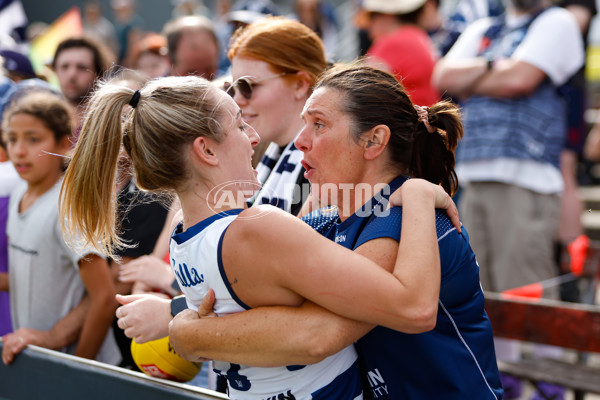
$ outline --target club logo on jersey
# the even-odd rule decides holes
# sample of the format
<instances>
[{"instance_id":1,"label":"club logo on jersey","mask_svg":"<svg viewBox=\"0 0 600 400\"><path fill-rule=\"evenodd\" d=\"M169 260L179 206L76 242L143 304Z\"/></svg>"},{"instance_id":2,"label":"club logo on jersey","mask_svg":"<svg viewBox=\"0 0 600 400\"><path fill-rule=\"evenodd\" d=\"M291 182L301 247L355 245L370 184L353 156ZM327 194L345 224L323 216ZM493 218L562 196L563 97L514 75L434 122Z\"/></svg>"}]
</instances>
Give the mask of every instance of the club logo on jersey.
<instances>
[{"instance_id":1,"label":"club logo on jersey","mask_svg":"<svg viewBox=\"0 0 600 400\"><path fill-rule=\"evenodd\" d=\"M181 287L190 287L195 286L204 282L204 276L197 271L196 268L190 268L184 263L178 265L178 268L174 268L175 274ZM175 263L174 259L172 262Z\"/></svg>"}]
</instances>

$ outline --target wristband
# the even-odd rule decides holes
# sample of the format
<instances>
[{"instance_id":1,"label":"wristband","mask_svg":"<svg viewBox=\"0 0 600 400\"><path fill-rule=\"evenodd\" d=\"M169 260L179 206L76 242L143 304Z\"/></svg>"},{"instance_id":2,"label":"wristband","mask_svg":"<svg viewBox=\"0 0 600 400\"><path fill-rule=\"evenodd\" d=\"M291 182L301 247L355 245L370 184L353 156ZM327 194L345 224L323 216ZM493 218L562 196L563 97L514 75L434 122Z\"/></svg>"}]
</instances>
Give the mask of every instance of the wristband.
<instances>
[{"instance_id":1,"label":"wristband","mask_svg":"<svg viewBox=\"0 0 600 400\"><path fill-rule=\"evenodd\" d=\"M486 71L489 71L493 69L494 60L492 58L488 58L487 60L486 67Z\"/></svg>"},{"instance_id":2,"label":"wristband","mask_svg":"<svg viewBox=\"0 0 600 400\"><path fill-rule=\"evenodd\" d=\"M184 310L188 308L185 296L181 295L181 296L174 297L171 301L170 305L171 309L171 315L174 317L179 313Z\"/></svg>"},{"instance_id":3,"label":"wristband","mask_svg":"<svg viewBox=\"0 0 600 400\"><path fill-rule=\"evenodd\" d=\"M181 294L181 292L177 279L174 279L166 292L172 297L175 297Z\"/></svg>"}]
</instances>

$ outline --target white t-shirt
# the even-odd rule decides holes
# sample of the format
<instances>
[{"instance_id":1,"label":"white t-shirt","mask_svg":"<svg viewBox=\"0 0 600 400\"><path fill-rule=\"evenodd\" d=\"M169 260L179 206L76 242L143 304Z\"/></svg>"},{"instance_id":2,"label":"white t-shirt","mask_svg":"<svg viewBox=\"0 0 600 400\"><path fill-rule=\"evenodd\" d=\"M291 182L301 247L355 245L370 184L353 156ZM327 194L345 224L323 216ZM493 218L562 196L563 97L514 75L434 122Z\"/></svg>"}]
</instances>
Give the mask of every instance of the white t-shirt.
<instances>
[{"instance_id":1,"label":"white t-shirt","mask_svg":"<svg viewBox=\"0 0 600 400\"><path fill-rule=\"evenodd\" d=\"M569 11L555 7L544 12L535 19L529 28L525 37L513 54L512 58L532 65L544 71L556 86L562 85L583 66L585 54L582 36L576 21ZM445 58L451 60L477 57L482 37L495 19L485 18L476 21L468 27L460 36ZM506 21L507 26L518 26L530 17L529 15L517 16L508 14Z\"/></svg>"},{"instance_id":2,"label":"white t-shirt","mask_svg":"<svg viewBox=\"0 0 600 400\"><path fill-rule=\"evenodd\" d=\"M533 21L524 38L513 54L512 58L532 65L540 69L558 86L565 83L583 66L585 54L580 30L573 16L565 9L554 7L544 12ZM536 161L507 158L490 160L481 160L457 163L456 171L460 182L479 181L494 181L512 184L540 193L553 194L561 192L564 185L560 171L552 165ZM451 60L472 58L477 56L483 36L494 20L490 18L484 18L473 23L463 32L445 58ZM529 15L516 16L507 14L506 26L519 26L528 19Z\"/></svg>"}]
</instances>

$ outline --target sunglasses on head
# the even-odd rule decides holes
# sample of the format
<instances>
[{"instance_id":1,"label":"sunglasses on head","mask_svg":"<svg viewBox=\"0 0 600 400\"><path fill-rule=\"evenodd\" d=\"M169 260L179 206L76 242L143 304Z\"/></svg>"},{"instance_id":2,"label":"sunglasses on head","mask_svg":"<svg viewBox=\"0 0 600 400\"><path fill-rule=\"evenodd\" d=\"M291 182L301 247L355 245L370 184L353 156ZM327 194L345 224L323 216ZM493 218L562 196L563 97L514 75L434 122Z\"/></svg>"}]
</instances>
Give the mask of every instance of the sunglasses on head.
<instances>
[{"instance_id":1,"label":"sunglasses on head","mask_svg":"<svg viewBox=\"0 0 600 400\"><path fill-rule=\"evenodd\" d=\"M224 87L225 91L232 97L234 97L237 91L247 100L251 99L254 87L259 83L268 80L280 77L290 73L287 72L283 72L278 74L270 76L260 79L252 81L247 77L243 77L239 78L233 83L225 82Z\"/></svg>"}]
</instances>

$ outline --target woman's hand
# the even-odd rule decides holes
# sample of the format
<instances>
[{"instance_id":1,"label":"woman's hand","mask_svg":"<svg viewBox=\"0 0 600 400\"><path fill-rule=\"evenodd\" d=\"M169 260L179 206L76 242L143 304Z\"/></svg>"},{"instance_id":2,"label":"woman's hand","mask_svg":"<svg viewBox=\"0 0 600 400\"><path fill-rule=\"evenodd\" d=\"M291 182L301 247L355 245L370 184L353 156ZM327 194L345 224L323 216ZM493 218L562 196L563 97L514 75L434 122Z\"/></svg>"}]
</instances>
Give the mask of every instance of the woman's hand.
<instances>
[{"instance_id":1,"label":"woman's hand","mask_svg":"<svg viewBox=\"0 0 600 400\"><path fill-rule=\"evenodd\" d=\"M126 264L122 265L119 274L119 280L122 282L132 282L141 281L150 287L163 290L172 295L171 284L175 278L172 268L162 260L153 255L146 255L138 258ZM177 295L178 293L173 294Z\"/></svg>"},{"instance_id":2,"label":"woman's hand","mask_svg":"<svg viewBox=\"0 0 600 400\"><path fill-rule=\"evenodd\" d=\"M177 353L187 360L195 362L201 362L210 361L207 358L199 357L194 354L193 344L195 341L195 337L187 337L185 333L185 329L201 319L218 317L213 310L215 299L214 291L211 288L200 305L197 312L192 310L184 310L177 314L169 324L169 339L171 344ZM201 334L196 328L193 333Z\"/></svg>"},{"instance_id":3,"label":"woman's hand","mask_svg":"<svg viewBox=\"0 0 600 400\"><path fill-rule=\"evenodd\" d=\"M170 299L163 298L150 294L144 294L140 295L127 295L129 296L116 295L117 301L123 305L116 309L117 324L119 328L123 329L126 336L130 338L134 338L136 342L140 344L145 342L159 339L168 335L168 325L172 318L171 312Z\"/></svg>"},{"instance_id":4,"label":"woman's hand","mask_svg":"<svg viewBox=\"0 0 600 400\"><path fill-rule=\"evenodd\" d=\"M422 179L413 178L408 180L399 188L390 195L389 201L390 207L402 205L402 200L403 196L410 195L412 191L431 191L435 202L435 208L439 208L445 210L452 223L459 233L461 232L461 225L458 212L456 205L448 193L446 193L442 187L434 184Z\"/></svg>"}]
</instances>

